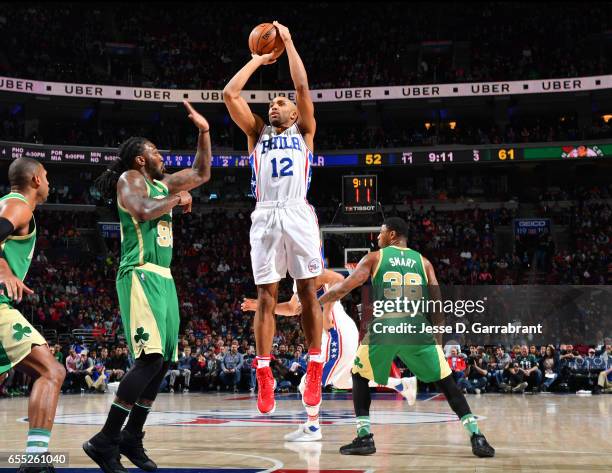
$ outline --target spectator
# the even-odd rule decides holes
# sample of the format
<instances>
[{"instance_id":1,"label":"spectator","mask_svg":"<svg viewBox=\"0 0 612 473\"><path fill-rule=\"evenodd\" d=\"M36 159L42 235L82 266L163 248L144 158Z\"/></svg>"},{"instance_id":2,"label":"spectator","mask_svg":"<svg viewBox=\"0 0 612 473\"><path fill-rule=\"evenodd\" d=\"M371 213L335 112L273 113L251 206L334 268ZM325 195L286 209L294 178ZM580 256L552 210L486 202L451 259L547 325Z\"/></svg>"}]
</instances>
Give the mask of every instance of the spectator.
<instances>
[{"instance_id":1,"label":"spectator","mask_svg":"<svg viewBox=\"0 0 612 473\"><path fill-rule=\"evenodd\" d=\"M460 378L458 382L459 387L466 393L475 394L480 394L486 390L487 382L487 365L483 357L484 349L481 354L475 346L471 346L467 362L466 375L464 378Z\"/></svg>"},{"instance_id":2,"label":"spectator","mask_svg":"<svg viewBox=\"0 0 612 473\"><path fill-rule=\"evenodd\" d=\"M122 349L123 354L126 360L126 372L130 370L134 364L136 362L135 361L132 355L127 346L123 346Z\"/></svg>"},{"instance_id":3,"label":"spectator","mask_svg":"<svg viewBox=\"0 0 612 473\"><path fill-rule=\"evenodd\" d=\"M206 381L207 369L207 361L204 353L198 353L196 361L192 365L192 371L191 390L203 392L208 385Z\"/></svg>"},{"instance_id":4,"label":"spectator","mask_svg":"<svg viewBox=\"0 0 612 473\"><path fill-rule=\"evenodd\" d=\"M286 379L291 382L292 386L295 387L299 386L302 378L306 372L307 362L302 350L301 346L297 346L293 354L293 358L288 364L289 370Z\"/></svg>"},{"instance_id":5,"label":"spectator","mask_svg":"<svg viewBox=\"0 0 612 473\"><path fill-rule=\"evenodd\" d=\"M499 386L502 392L507 393L523 393L529 384L524 380L525 376L525 371L520 368L520 364L514 360L509 366L507 370L506 378L508 379L508 383L501 383Z\"/></svg>"},{"instance_id":6,"label":"spectator","mask_svg":"<svg viewBox=\"0 0 612 473\"><path fill-rule=\"evenodd\" d=\"M69 348L69 355L66 359L65 364L67 372L66 378L61 392L74 392L75 388L77 385L76 380L79 378L76 376L77 370L77 362L79 362L79 356L76 352L74 348Z\"/></svg>"},{"instance_id":7,"label":"spectator","mask_svg":"<svg viewBox=\"0 0 612 473\"><path fill-rule=\"evenodd\" d=\"M255 346L250 345L247 350L247 352L243 358L242 377L249 380L249 391L254 392L256 385L256 368L252 367L256 356Z\"/></svg>"},{"instance_id":8,"label":"spectator","mask_svg":"<svg viewBox=\"0 0 612 473\"><path fill-rule=\"evenodd\" d=\"M76 368L73 372L73 390L77 392L84 390L84 384L86 376L92 374L94 367L93 360L89 356L87 350L84 349L80 351L79 357L76 361Z\"/></svg>"},{"instance_id":9,"label":"spectator","mask_svg":"<svg viewBox=\"0 0 612 473\"><path fill-rule=\"evenodd\" d=\"M105 366L107 371L109 372L109 382L120 381L126 373L128 368L126 355L125 355L121 346L117 346L112 357L110 359Z\"/></svg>"},{"instance_id":10,"label":"spectator","mask_svg":"<svg viewBox=\"0 0 612 473\"><path fill-rule=\"evenodd\" d=\"M542 381L542 374L539 368L536 356L530 353L527 345L522 345L520 348L520 353L516 356L515 361L519 363L519 367L524 373L524 380L527 381L533 392L539 392L539 388Z\"/></svg>"},{"instance_id":11,"label":"spectator","mask_svg":"<svg viewBox=\"0 0 612 473\"><path fill-rule=\"evenodd\" d=\"M600 372L598 376L597 387L596 385L593 394L608 393L612 393L612 345L608 344L605 346L606 350L601 357L606 362L605 369Z\"/></svg>"},{"instance_id":12,"label":"spectator","mask_svg":"<svg viewBox=\"0 0 612 473\"><path fill-rule=\"evenodd\" d=\"M104 365L100 363L94 365L94 368L91 373L85 376L85 380L87 385L90 390L102 393L106 392L108 379L106 374Z\"/></svg>"},{"instance_id":13,"label":"spectator","mask_svg":"<svg viewBox=\"0 0 612 473\"><path fill-rule=\"evenodd\" d=\"M238 392L238 388L240 380L243 363L243 355L238 352L238 342L234 341L231 346L231 351L223 357L221 365L220 380L222 385L223 385L228 389L231 385L234 389L234 392Z\"/></svg>"},{"instance_id":14,"label":"spectator","mask_svg":"<svg viewBox=\"0 0 612 473\"><path fill-rule=\"evenodd\" d=\"M458 351L454 346L450 351L450 356L446 359L452 371L453 376L456 382L465 377L465 372L467 368L466 363L464 358L458 355Z\"/></svg>"},{"instance_id":15,"label":"spectator","mask_svg":"<svg viewBox=\"0 0 612 473\"><path fill-rule=\"evenodd\" d=\"M495 353L495 358L491 359L489 363L489 370L488 372L489 380L495 380L497 387L501 387L505 382L505 372L509 367L509 366L512 361L511 357L504 350L504 346L497 346Z\"/></svg>"},{"instance_id":16,"label":"spectator","mask_svg":"<svg viewBox=\"0 0 612 473\"><path fill-rule=\"evenodd\" d=\"M220 387L218 379L219 373L221 369L221 363L215 354L214 349L210 348L208 352L207 357L207 373L205 381L208 381L207 387L210 391L214 389L220 390Z\"/></svg>"},{"instance_id":17,"label":"spectator","mask_svg":"<svg viewBox=\"0 0 612 473\"><path fill-rule=\"evenodd\" d=\"M542 391L549 391L559 376L559 357L553 345L549 345L545 347L545 354L540 363L541 372L544 374L544 378L542 386Z\"/></svg>"},{"instance_id":18,"label":"spectator","mask_svg":"<svg viewBox=\"0 0 612 473\"><path fill-rule=\"evenodd\" d=\"M176 376L183 376L184 380L183 387L183 393L189 392L190 381L192 372L193 359L191 355L191 347L186 346L182 355L179 357L177 369L177 373L174 378L172 376L170 382L171 392L173 392Z\"/></svg>"}]
</instances>

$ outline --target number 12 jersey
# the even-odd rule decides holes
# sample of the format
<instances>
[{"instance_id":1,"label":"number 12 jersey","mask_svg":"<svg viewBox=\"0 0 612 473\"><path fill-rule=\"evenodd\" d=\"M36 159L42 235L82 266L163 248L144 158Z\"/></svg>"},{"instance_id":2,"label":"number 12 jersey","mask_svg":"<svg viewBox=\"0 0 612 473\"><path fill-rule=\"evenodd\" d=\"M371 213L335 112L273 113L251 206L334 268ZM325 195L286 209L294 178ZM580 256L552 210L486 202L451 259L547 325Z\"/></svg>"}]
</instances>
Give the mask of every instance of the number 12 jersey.
<instances>
[{"instance_id":1,"label":"number 12 jersey","mask_svg":"<svg viewBox=\"0 0 612 473\"><path fill-rule=\"evenodd\" d=\"M292 126L280 133L276 133L274 126L265 126L249 159L252 170L251 189L253 194L258 202L273 202L300 199L306 200L311 178L311 171L313 156L305 142L296 122Z\"/></svg>"}]
</instances>

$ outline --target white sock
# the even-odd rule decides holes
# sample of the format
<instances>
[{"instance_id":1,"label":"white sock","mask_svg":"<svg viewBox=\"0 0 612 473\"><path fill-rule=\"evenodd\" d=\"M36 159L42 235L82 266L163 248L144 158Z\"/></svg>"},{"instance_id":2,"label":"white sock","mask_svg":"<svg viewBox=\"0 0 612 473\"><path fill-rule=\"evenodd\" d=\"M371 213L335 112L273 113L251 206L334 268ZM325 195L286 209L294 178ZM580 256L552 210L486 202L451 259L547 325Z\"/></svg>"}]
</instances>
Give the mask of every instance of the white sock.
<instances>
[{"instance_id":1,"label":"white sock","mask_svg":"<svg viewBox=\"0 0 612 473\"><path fill-rule=\"evenodd\" d=\"M308 353L309 357L309 361L311 361L319 363L323 363L325 362L326 354L324 353L320 350L314 350L310 349Z\"/></svg>"},{"instance_id":2,"label":"white sock","mask_svg":"<svg viewBox=\"0 0 612 473\"><path fill-rule=\"evenodd\" d=\"M44 429L40 428L31 428L28 432L26 449L26 453L43 453L48 451L48 446L51 434L49 430Z\"/></svg>"},{"instance_id":3,"label":"white sock","mask_svg":"<svg viewBox=\"0 0 612 473\"><path fill-rule=\"evenodd\" d=\"M270 356L257 356L256 358L257 362L257 366L258 370L260 368L269 367L270 361Z\"/></svg>"},{"instance_id":4,"label":"white sock","mask_svg":"<svg viewBox=\"0 0 612 473\"><path fill-rule=\"evenodd\" d=\"M312 426L316 428L320 428L319 421L319 414L318 412L314 415L308 415L308 419L306 423L305 422L306 427L310 427Z\"/></svg>"}]
</instances>

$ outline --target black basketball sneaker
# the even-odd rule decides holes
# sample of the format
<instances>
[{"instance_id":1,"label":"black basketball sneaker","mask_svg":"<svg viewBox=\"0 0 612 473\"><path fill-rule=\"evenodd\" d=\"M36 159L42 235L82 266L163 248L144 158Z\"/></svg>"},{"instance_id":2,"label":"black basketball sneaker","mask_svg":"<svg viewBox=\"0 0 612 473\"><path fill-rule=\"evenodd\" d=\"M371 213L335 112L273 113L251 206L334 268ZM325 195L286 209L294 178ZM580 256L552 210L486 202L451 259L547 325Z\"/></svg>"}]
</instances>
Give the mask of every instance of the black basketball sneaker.
<instances>
[{"instance_id":1,"label":"black basketball sneaker","mask_svg":"<svg viewBox=\"0 0 612 473\"><path fill-rule=\"evenodd\" d=\"M471 439L472 451L475 456L482 457L494 457L495 453L495 449L488 443L484 435L473 433Z\"/></svg>"},{"instance_id":2,"label":"black basketball sneaker","mask_svg":"<svg viewBox=\"0 0 612 473\"><path fill-rule=\"evenodd\" d=\"M370 455L376 452L376 449L372 433L362 437L357 437L349 444L342 446L339 450L341 454L346 455Z\"/></svg>"}]
</instances>

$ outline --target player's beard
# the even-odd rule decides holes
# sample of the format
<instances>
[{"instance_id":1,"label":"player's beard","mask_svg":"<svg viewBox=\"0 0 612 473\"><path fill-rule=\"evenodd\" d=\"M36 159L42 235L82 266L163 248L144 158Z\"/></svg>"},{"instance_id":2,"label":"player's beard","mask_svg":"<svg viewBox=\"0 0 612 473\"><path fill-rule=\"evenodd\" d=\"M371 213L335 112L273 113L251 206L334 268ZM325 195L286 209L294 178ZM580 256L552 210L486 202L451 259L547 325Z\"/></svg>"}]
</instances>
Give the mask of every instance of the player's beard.
<instances>
[{"instance_id":1,"label":"player's beard","mask_svg":"<svg viewBox=\"0 0 612 473\"><path fill-rule=\"evenodd\" d=\"M279 114L273 117L269 117L270 124L274 127L278 128L282 126L283 125L283 121L281 115Z\"/></svg>"},{"instance_id":2,"label":"player's beard","mask_svg":"<svg viewBox=\"0 0 612 473\"><path fill-rule=\"evenodd\" d=\"M149 170L148 171L149 175L154 179L158 180L162 180L164 177L165 168L163 164L163 162L161 165L157 167L153 167Z\"/></svg>"}]
</instances>

